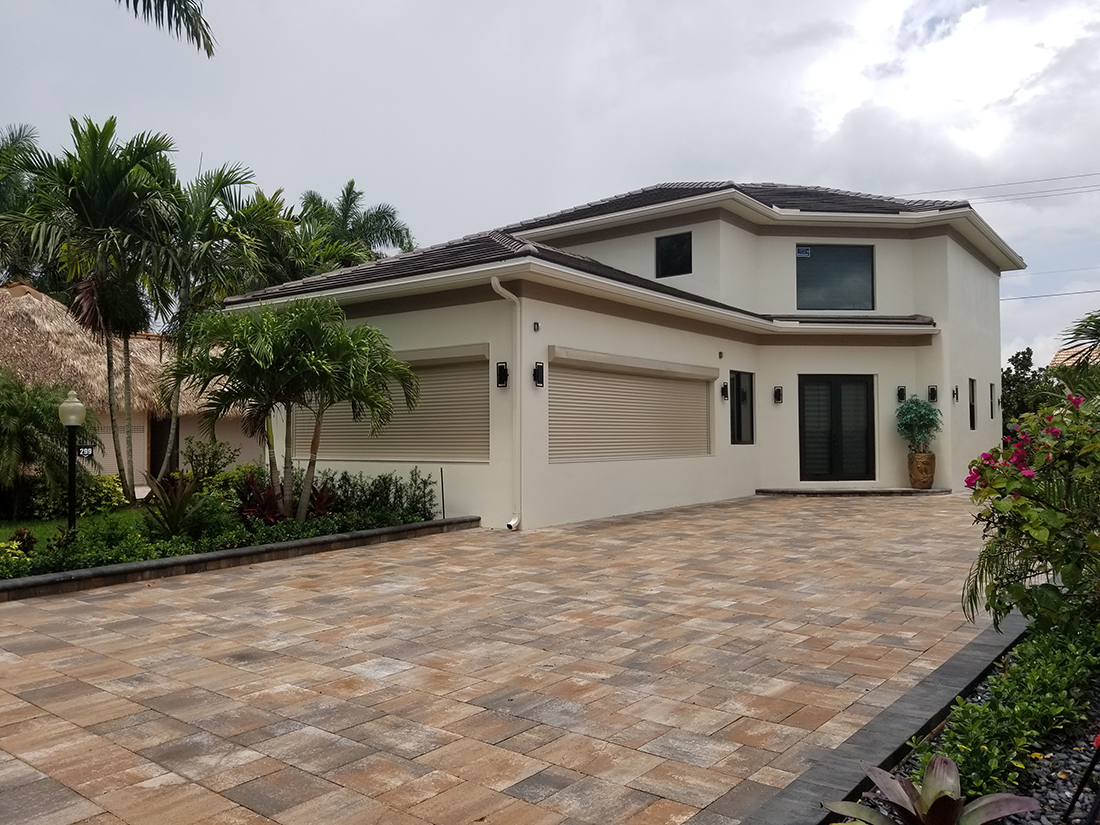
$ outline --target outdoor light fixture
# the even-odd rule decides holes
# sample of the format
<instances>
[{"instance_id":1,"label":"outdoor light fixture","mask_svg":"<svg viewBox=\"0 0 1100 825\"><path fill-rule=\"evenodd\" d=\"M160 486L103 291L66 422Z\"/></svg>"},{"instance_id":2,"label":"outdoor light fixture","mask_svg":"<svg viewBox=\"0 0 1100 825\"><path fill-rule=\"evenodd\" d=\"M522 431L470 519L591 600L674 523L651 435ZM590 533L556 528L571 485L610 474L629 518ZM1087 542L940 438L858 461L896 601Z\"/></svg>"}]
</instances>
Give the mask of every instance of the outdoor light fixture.
<instances>
[{"instance_id":1,"label":"outdoor light fixture","mask_svg":"<svg viewBox=\"0 0 1100 825\"><path fill-rule=\"evenodd\" d=\"M783 403L783 386L777 386L773 388L773 403L778 404Z\"/></svg>"},{"instance_id":2,"label":"outdoor light fixture","mask_svg":"<svg viewBox=\"0 0 1100 825\"><path fill-rule=\"evenodd\" d=\"M506 362L496 362L496 386L499 388L507 387L509 374L507 364Z\"/></svg>"},{"instance_id":3,"label":"outdoor light fixture","mask_svg":"<svg viewBox=\"0 0 1100 825\"><path fill-rule=\"evenodd\" d=\"M952 393L952 397L955 402L958 402L959 398L959 388L956 384Z\"/></svg>"},{"instance_id":4,"label":"outdoor light fixture","mask_svg":"<svg viewBox=\"0 0 1100 825\"><path fill-rule=\"evenodd\" d=\"M59 416L62 424L66 426L68 433L68 452L69 464L68 487L68 530L74 530L76 522L76 442L77 430L85 420L86 408L71 389L66 398L59 406Z\"/></svg>"},{"instance_id":5,"label":"outdoor light fixture","mask_svg":"<svg viewBox=\"0 0 1100 825\"><path fill-rule=\"evenodd\" d=\"M722 400L727 401L729 400L729 384L725 381L721 386L720 392Z\"/></svg>"},{"instance_id":6,"label":"outdoor light fixture","mask_svg":"<svg viewBox=\"0 0 1100 825\"><path fill-rule=\"evenodd\" d=\"M544 362L535 362L533 373L533 379L536 387L544 387Z\"/></svg>"},{"instance_id":7,"label":"outdoor light fixture","mask_svg":"<svg viewBox=\"0 0 1100 825\"><path fill-rule=\"evenodd\" d=\"M540 331L540 323L536 321L536 322L533 323L533 331L536 332Z\"/></svg>"},{"instance_id":8,"label":"outdoor light fixture","mask_svg":"<svg viewBox=\"0 0 1100 825\"><path fill-rule=\"evenodd\" d=\"M927 391L927 401L934 403L938 401L938 389L936 385L929 385Z\"/></svg>"},{"instance_id":9,"label":"outdoor light fixture","mask_svg":"<svg viewBox=\"0 0 1100 825\"><path fill-rule=\"evenodd\" d=\"M899 404L905 401L906 397L906 386L897 386L897 401Z\"/></svg>"}]
</instances>

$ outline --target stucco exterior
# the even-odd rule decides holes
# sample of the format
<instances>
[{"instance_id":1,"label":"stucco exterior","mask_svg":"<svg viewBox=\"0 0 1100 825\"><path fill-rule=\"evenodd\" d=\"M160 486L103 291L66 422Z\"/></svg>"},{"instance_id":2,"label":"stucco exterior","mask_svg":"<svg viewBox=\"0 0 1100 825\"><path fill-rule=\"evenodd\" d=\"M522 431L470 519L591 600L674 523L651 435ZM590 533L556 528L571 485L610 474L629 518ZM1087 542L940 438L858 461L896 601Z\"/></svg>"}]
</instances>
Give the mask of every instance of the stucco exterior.
<instances>
[{"instance_id":1,"label":"stucco exterior","mask_svg":"<svg viewBox=\"0 0 1100 825\"><path fill-rule=\"evenodd\" d=\"M322 465L370 474L419 468L443 478L447 515L477 513L488 527L532 527L750 495L760 488L891 488L908 486L906 444L896 435L894 414L900 388L925 398L935 386L945 427L934 443L937 488L959 488L970 461L1000 438L998 275L1023 263L965 204L892 214L765 212L738 194L691 209L678 201L636 215L630 210L513 231L504 237L511 251L493 260L452 267L417 266L414 251L400 277L377 277L386 268L365 269L361 284L345 275L330 288L313 290L338 298L352 322L378 326L399 353L485 346L490 437L488 459L476 461L355 460L322 453ZM704 455L555 461L550 450L550 401L565 350L599 362L597 369L629 373L639 365L655 374L707 376L709 445ZM814 376L856 376L874 389L869 409L873 458L868 477L808 481L800 464L800 378ZM809 312L797 308L796 246L821 244L872 247L874 309ZM730 401L723 395L731 370L753 375L753 443L730 443ZM654 254L656 237L691 232L692 272L657 281ZM508 364L508 386L497 387L493 379L495 363ZM531 368L543 364L544 386L536 386ZM275 291L251 300L294 300ZM976 394L972 428L969 393L973 380Z\"/></svg>"}]
</instances>

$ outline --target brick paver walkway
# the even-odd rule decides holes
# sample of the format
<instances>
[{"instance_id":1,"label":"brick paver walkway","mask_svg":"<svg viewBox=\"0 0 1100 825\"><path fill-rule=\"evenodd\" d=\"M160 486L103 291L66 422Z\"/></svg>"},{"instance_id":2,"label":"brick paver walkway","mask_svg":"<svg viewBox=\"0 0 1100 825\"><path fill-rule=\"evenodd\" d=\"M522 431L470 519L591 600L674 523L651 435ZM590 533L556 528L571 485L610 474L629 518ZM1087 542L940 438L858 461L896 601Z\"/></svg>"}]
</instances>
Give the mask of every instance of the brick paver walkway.
<instances>
[{"instance_id":1,"label":"brick paver walkway","mask_svg":"<svg viewBox=\"0 0 1100 825\"><path fill-rule=\"evenodd\" d=\"M469 531L222 571L0 604L0 823L191 825L430 823L657 825L690 821L702 825L732 825L977 635L959 612L959 586L979 541L963 496L921 498L757 499L518 533Z\"/></svg>"}]
</instances>

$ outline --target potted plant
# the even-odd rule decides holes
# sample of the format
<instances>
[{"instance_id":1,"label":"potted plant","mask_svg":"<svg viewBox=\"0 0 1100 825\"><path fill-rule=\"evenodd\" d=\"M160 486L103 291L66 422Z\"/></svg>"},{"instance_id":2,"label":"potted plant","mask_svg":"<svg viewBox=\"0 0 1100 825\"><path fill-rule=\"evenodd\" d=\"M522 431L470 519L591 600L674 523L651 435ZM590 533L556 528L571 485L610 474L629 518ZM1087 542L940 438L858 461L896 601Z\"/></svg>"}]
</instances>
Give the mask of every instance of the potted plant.
<instances>
[{"instance_id":1,"label":"potted plant","mask_svg":"<svg viewBox=\"0 0 1100 825\"><path fill-rule=\"evenodd\" d=\"M927 401L913 394L898 406L896 413L898 434L908 443L908 468L910 484L913 489L931 489L935 473L935 456L930 449L930 442L942 428L942 418L940 410Z\"/></svg>"}]
</instances>

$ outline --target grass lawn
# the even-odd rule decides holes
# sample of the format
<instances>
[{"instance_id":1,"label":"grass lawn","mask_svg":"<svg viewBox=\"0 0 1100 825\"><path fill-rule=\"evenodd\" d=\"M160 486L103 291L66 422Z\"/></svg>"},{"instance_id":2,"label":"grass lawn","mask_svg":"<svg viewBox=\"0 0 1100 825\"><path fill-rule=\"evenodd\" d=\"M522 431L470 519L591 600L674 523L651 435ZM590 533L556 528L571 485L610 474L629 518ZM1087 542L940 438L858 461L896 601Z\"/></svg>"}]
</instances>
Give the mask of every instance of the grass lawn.
<instances>
[{"instance_id":1,"label":"grass lawn","mask_svg":"<svg viewBox=\"0 0 1100 825\"><path fill-rule=\"evenodd\" d=\"M56 537L59 531L67 526L67 517L60 518L37 521L0 521L0 541L8 541L16 529L25 529L34 535L41 545L48 539ZM140 507L134 507L77 518L77 528L98 524L109 517L115 518L137 531L146 524Z\"/></svg>"}]
</instances>

